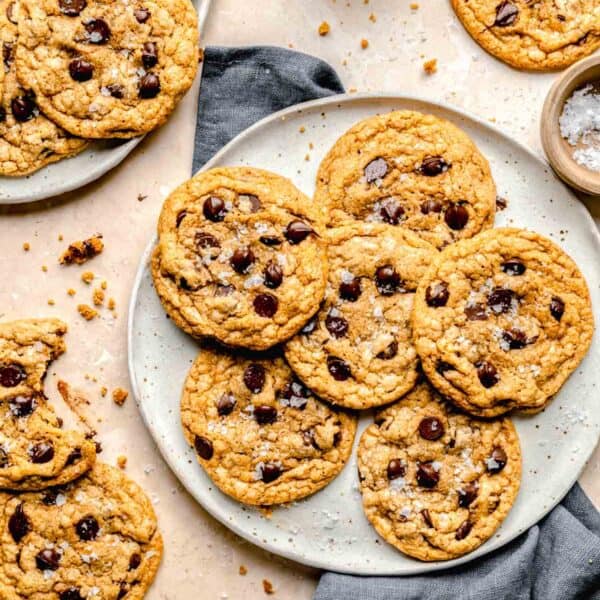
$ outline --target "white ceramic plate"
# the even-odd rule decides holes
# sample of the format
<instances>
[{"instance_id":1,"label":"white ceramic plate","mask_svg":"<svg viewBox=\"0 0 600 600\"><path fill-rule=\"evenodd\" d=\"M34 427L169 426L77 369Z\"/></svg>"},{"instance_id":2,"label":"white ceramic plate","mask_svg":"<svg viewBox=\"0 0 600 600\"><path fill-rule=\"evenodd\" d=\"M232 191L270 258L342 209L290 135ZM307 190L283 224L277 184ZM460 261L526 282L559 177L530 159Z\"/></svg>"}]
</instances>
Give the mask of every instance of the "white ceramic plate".
<instances>
[{"instance_id":1,"label":"white ceramic plate","mask_svg":"<svg viewBox=\"0 0 600 600\"><path fill-rule=\"evenodd\" d=\"M31 202L51 197L77 189L94 181L119 164L126 158L141 141L144 137L140 137L127 140L101 140L93 142L82 152L76 156L53 163L25 177L0 177L0 204L15 204ZM198 12L199 27L201 32L207 16L211 0L193 0Z\"/></svg>"},{"instance_id":2,"label":"white ceramic plate","mask_svg":"<svg viewBox=\"0 0 600 600\"><path fill-rule=\"evenodd\" d=\"M355 456L332 484L308 499L274 510L271 518L266 518L257 510L242 506L221 493L209 480L184 441L179 418L179 396L185 376L198 351L197 343L167 319L153 288L147 264L153 241L142 259L132 295L129 318L129 365L133 388L143 416L166 461L192 495L211 514L242 537L270 551L305 564L336 571L367 575L408 574L432 571L468 561L502 546L542 518L566 493L577 478L600 437L600 414L596 397L600 386L600 343L596 335L587 358L544 412L534 417L515 419L523 450L523 478L520 493L508 518L491 539L473 553L451 562L423 563L405 556L381 540L364 517L358 487ZM600 239L594 223L582 205L536 155L489 124L450 107L414 98L362 96L340 96L304 104L278 113L244 131L213 158L205 168L223 165L249 165L270 169L290 178L304 193L313 194L317 165L337 138L352 125L365 117L397 109L414 109L447 118L466 131L490 161L500 195L508 199L508 208L497 215L497 225L519 225L553 238L576 260L588 280L595 308L600 307ZM361 419L356 441L373 416L365 414Z\"/></svg>"}]
</instances>

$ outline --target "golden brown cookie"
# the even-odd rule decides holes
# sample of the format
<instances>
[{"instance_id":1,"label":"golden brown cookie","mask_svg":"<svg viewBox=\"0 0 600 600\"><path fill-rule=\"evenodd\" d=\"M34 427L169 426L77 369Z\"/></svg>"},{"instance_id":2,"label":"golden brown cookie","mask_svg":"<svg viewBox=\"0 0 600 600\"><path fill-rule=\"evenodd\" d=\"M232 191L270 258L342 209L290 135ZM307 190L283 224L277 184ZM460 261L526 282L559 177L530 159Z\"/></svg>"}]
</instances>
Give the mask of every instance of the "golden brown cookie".
<instances>
[{"instance_id":1,"label":"golden brown cookie","mask_svg":"<svg viewBox=\"0 0 600 600\"><path fill-rule=\"evenodd\" d=\"M43 395L43 381L49 362L58 357L65 349L63 337L66 331L66 325L57 319L32 319L0 324L0 489L35 490L66 483L85 473L94 463L96 456L95 442L85 438L83 432L63 430L57 416Z\"/></svg>"},{"instance_id":2,"label":"golden brown cookie","mask_svg":"<svg viewBox=\"0 0 600 600\"><path fill-rule=\"evenodd\" d=\"M496 192L488 163L468 136L453 124L440 118L412 111L397 111L365 119L355 125L336 142L321 164L318 172L315 202L327 212L333 227L349 220L377 221L410 229L439 249L459 239L472 237L481 230L493 226Z\"/></svg>"},{"instance_id":3,"label":"golden brown cookie","mask_svg":"<svg viewBox=\"0 0 600 600\"><path fill-rule=\"evenodd\" d=\"M165 309L176 324L191 335L213 337L225 344L260 350L268 348L289 338L300 329L317 310L323 297L327 278L327 263L324 243L319 234L322 228L318 216L309 199L284 178L266 171L243 167L213 169L199 174L175 190L165 201L158 225L159 243L153 255L152 270L155 287Z\"/></svg>"},{"instance_id":4,"label":"golden brown cookie","mask_svg":"<svg viewBox=\"0 0 600 600\"><path fill-rule=\"evenodd\" d=\"M365 514L380 535L401 552L424 561L453 559L472 551L490 538L511 509L519 490L521 473L521 455L518 437L512 422L507 418L491 421L478 420L456 411L448 404L426 383L421 383L404 398L376 415L374 424L368 427L362 435L358 450L358 467Z\"/></svg>"},{"instance_id":5,"label":"golden brown cookie","mask_svg":"<svg viewBox=\"0 0 600 600\"><path fill-rule=\"evenodd\" d=\"M16 54L17 77L22 84L30 86L42 111L51 119L73 135L89 138L130 138L150 131L163 123L192 84L197 70L198 56L198 33L196 12L189 0L150 0L127 2L112 0L18 0L22 3L19 24L19 44Z\"/></svg>"},{"instance_id":6,"label":"golden brown cookie","mask_svg":"<svg viewBox=\"0 0 600 600\"><path fill-rule=\"evenodd\" d=\"M600 4L595 0L576 0L572 1L540 0L533 2L529 0L451 0L454 10L468 32L480 46L499 59L519 69L546 70L561 69L590 54L600 47Z\"/></svg>"},{"instance_id":7,"label":"golden brown cookie","mask_svg":"<svg viewBox=\"0 0 600 600\"><path fill-rule=\"evenodd\" d=\"M410 320L417 285L437 252L435 248L410 231L384 224L355 222L339 228L329 230L326 236L329 267L328 283L324 301L318 313L285 347L286 359L304 383L323 398L344 407L362 409L389 403L409 391L417 380L418 358L413 344Z\"/></svg>"},{"instance_id":8,"label":"golden brown cookie","mask_svg":"<svg viewBox=\"0 0 600 600\"><path fill-rule=\"evenodd\" d=\"M22 176L33 172L46 165L82 151L87 145L87 141L72 136L41 114L38 108L34 95L27 88L23 88L17 81L14 57L17 45L17 26L19 10L18 0L0 0L0 43L2 47L3 63L0 67L0 175L13 176Z\"/></svg>"},{"instance_id":9,"label":"golden brown cookie","mask_svg":"<svg viewBox=\"0 0 600 600\"><path fill-rule=\"evenodd\" d=\"M413 315L413 330L416 347L426 374L437 389L461 408L477 416L493 417L514 409L525 411L540 411L580 363L591 343L594 327L590 296L585 280L573 260L551 241L534 232L509 228L490 230L446 248L434 261L418 288Z\"/></svg>"},{"instance_id":10,"label":"golden brown cookie","mask_svg":"<svg viewBox=\"0 0 600 600\"><path fill-rule=\"evenodd\" d=\"M199 462L220 490L245 504L270 505L294 501L309 495L324 487L340 473L350 455L356 429L356 418L344 412L333 409L321 401L295 377L283 359L277 355L267 358L228 353L216 349L202 348L186 380L181 403L181 417L186 439L195 450Z\"/></svg>"},{"instance_id":11,"label":"golden brown cookie","mask_svg":"<svg viewBox=\"0 0 600 600\"><path fill-rule=\"evenodd\" d=\"M98 463L89 473L69 485L39 492L16 495L0 494L0 597L6 600L21 600L25 598L55 600L116 599L141 600L154 579L161 560L163 544L151 502L140 487L114 467Z\"/></svg>"}]
</instances>

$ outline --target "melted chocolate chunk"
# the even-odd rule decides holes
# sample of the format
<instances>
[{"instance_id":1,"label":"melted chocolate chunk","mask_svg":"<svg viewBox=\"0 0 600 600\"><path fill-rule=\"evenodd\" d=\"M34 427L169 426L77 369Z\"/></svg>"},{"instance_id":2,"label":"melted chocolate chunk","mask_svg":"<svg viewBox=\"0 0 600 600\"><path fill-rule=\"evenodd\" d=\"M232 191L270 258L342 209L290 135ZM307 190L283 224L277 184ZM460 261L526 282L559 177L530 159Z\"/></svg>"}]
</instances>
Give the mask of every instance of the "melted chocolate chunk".
<instances>
[{"instance_id":1,"label":"melted chocolate chunk","mask_svg":"<svg viewBox=\"0 0 600 600\"><path fill-rule=\"evenodd\" d=\"M560 322L561 319L564 313L565 307L564 301L560 297L555 296L551 299L550 308L550 312L552 316L556 321Z\"/></svg>"},{"instance_id":2,"label":"melted chocolate chunk","mask_svg":"<svg viewBox=\"0 0 600 600\"><path fill-rule=\"evenodd\" d=\"M147 69L150 69L155 66L158 62L158 54L156 44L153 42L144 42L143 49L141 57L143 66Z\"/></svg>"},{"instance_id":3,"label":"melted chocolate chunk","mask_svg":"<svg viewBox=\"0 0 600 600\"><path fill-rule=\"evenodd\" d=\"M227 394L222 394L217 403L217 411L220 416L226 416L230 414L234 410L236 403L236 398L231 394Z\"/></svg>"},{"instance_id":4,"label":"melted chocolate chunk","mask_svg":"<svg viewBox=\"0 0 600 600\"><path fill-rule=\"evenodd\" d=\"M486 388L490 388L497 384L500 379L498 375L497 370L493 364L487 361L480 361L475 364L477 372L478 377L482 385Z\"/></svg>"},{"instance_id":5,"label":"melted chocolate chunk","mask_svg":"<svg viewBox=\"0 0 600 600\"><path fill-rule=\"evenodd\" d=\"M444 361L439 360L436 366L436 372L442 375L447 371L451 370L455 370L453 365Z\"/></svg>"},{"instance_id":6,"label":"melted chocolate chunk","mask_svg":"<svg viewBox=\"0 0 600 600\"><path fill-rule=\"evenodd\" d=\"M23 96L19 96L12 99L11 104L11 110L15 119L20 122L26 122L34 118L38 113L37 105L32 97L28 95Z\"/></svg>"},{"instance_id":7,"label":"melted chocolate chunk","mask_svg":"<svg viewBox=\"0 0 600 600\"><path fill-rule=\"evenodd\" d=\"M225 206L225 202L220 198L215 196L211 196L204 201L203 206L203 215L209 220L215 222L219 222L223 221L228 211Z\"/></svg>"},{"instance_id":8,"label":"melted chocolate chunk","mask_svg":"<svg viewBox=\"0 0 600 600\"><path fill-rule=\"evenodd\" d=\"M444 216L444 219L447 225L453 230L462 230L466 225L469 219L469 213L463 204L459 203L455 203L449 205L446 209Z\"/></svg>"},{"instance_id":9,"label":"melted chocolate chunk","mask_svg":"<svg viewBox=\"0 0 600 600\"><path fill-rule=\"evenodd\" d=\"M432 213L440 213L442 210L442 203L435 199L429 199L422 202L420 207L421 213L426 215Z\"/></svg>"},{"instance_id":10,"label":"melted chocolate chunk","mask_svg":"<svg viewBox=\"0 0 600 600\"><path fill-rule=\"evenodd\" d=\"M470 303L465 306L464 312L468 320L475 321L480 321L487 320L488 318L486 307L481 303Z\"/></svg>"},{"instance_id":11,"label":"melted chocolate chunk","mask_svg":"<svg viewBox=\"0 0 600 600\"><path fill-rule=\"evenodd\" d=\"M250 213L255 213L259 211L261 207L261 203L259 199L256 195L252 194L241 194L238 198L239 203L243 203L247 204Z\"/></svg>"},{"instance_id":12,"label":"melted chocolate chunk","mask_svg":"<svg viewBox=\"0 0 600 600\"><path fill-rule=\"evenodd\" d=\"M79 16L80 13L86 8L87 4L86 0L58 0L59 7L61 12L65 15L71 17Z\"/></svg>"},{"instance_id":13,"label":"melted chocolate chunk","mask_svg":"<svg viewBox=\"0 0 600 600\"><path fill-rule=\"evenodd\" d=\"M11 412L14 416L19 417L24 417L30 415L36 407L35 399L33 395L20 395L10 399L9 404Z\"/></svg>"},{"instance_id":14,"label":"melted chocolate chunk","mask_svg":"<svg viewBox=\"0 0 600 600\"><path fill-rule=\"evenodd\" d=\"M274 289L278 288L281 284L283 280L283 270L277 263L273 261L269 261L265 268L263 273L264 279L264 285L269 288Z\"/></svg>"},{"instance_id":15,"label":"melted chocolate chunk","mask_svg":"<svg viewBox=\"0 0 600 600\"><path fill-rule=\"evenodd\" d=\"M251 249L247 247L239 247L234 251L229 261L231 266L238 274L246 274L255 261L255 256Z\"/></svg>"},{"instance_id":16,"label":"melted chocolate chunk","mask_svg":"<svg viewBox=\"0 0 600 600\"><path fill-rule=\"evenodd\" d=\"M380 157L373 160L366 165L364 169L364 175L366 179L367 183L372 183L378 180L384 178L388 171L388 167L387 162L382 158Z\"/></svg>"},{"instance_id":17,"label":"melted chocolate chunk","mask_svg":"<svg viewBox=\"0 0 600 600\"><path fill-rule=\"evenodd\" d=\"M497 446L493 448L490 457L486 459L487 472L495 474L503 470L507 462L507 456L505 451L501 446Z\"/></svg>"},{"instance_id":18,"label":"melted chocolate chunk","mask_svg":"<svg viewBox=\"0 0 600 600\"><path fill-rule=\"evenodd\" d=\"M151 99L157 96L161 89L160 82L158 75L150 72L143 75L140 81L138 94L140 98L145 99Z\"/></svg>"},{"instance_id":19,"label":"melted chocolate chunk","mask_svg":"<svg viewBox=\"0 0 600 600\"><path fill-rule=\"evenodd\" d=\"M265 483L269 483L276 480L280 477L282 473L282 469L280 465L270 462L266 462L260 469L260 474L261 480Z\"/></svg>"},{"instance_id":20,"label":"melted chocolate chunk","mask_svg":"<svg viewBox=\"0 0 600 600\"><path fill-rule=\"evenodd\" d=\"M134 9L134 15L137 21L142 24L146 22L149 18L151 14L149 10L145 8L136 8L138 9Z\"/></svg>"},{"instance_id":21,"label":"melted chocolate chunk","mask_svg":"<svg viewBox=\"0 0 600 600\"><path fill-rule=\"evenodd\" d=\"M43 464L51 461L54 457L54 448L51 442L44 441L38 443L30 448L29 453L30 459L32 463L39 464Z\"/></svg>"},{"instance_id":22,"label":"melted chocolate chunk","mask_svg":"<svg viewBox=\"0 0 600 600\"><path fill-rule=\"evenodd\" d=\"M14 513L10 517L8 524L9 531L14 541L17 543L30 532L31 526L29 519L25 513L23 503L20 503L16 508Z\"/></svg>"},{"instance_id":23,"label":"melted chocolate chunk","mask_svg":"<svg viewBox=\"0 0 600 600\"><path fill-rule=\"evenodd\" d=\"M129 571L137 569L140 565L142 561L142 558L140 554L136 552L131 555L129 563Z\"/></svg>"},{"instance_id":24,"label":"melted chocolate chunk","mask_svg":"<svg viewBox=\"0 0 600 600\"><path fill-rule=\"evenodd\" d=\"M292 244L296 245L300 243L310 235L313 231L311 227L307 224L300 220L294 220L288 224L284 233L287 240Z\"/></svg>"},{"instance_id":25,"label":"melted chocolate chunk","mask_svg":"<svg viewBox=\"0 0 600 600\"><path fill-rule=\"evenodd\" d=\"M421 437L429 441L433 441L437 440L443 436L445 429L440 419L436 417L427 417L422 419L418 427Z\"/></svg>"},{"instance_id":26,"label":"melted chocolate chunk","mask_svg":"<svg viewBox=\"0 0 600 600\"><path fill-rule=\"evenodd\" d=\"M204 231L196 231L194 239L195 243L198 250L203 250L209 248L220 248L220 244L216 237L209 233Z\"/></svg>"},{"instance_id":27,"label":"melted chocolate chunk","mask_svg":"<svg viewBox=\"0 0 600 600\"><path fill-rule=\"evenodd\" d=\"M473 501L477 498L478 492L478 485L476 482L472 482L466 484L461 488L457 490L458 496L458 503L459 507L466 508L471 505Z\"/></svg>"},{"instance_id":28,"label":"melted chocolate chunk","mask_svg":"<svg viewBox=\"0 0 600 600\"><path fill-rule=\"evenodd\" d=\"M406 465L403 460L399 459L391 459L388 464L387 469L387 476L388 480L393 480L406 475Z\"/></svg>"},{"instance_id":29,"label":"melted chocolate chunk","mask_svg":"<svg viewBox=\"0 0 600 600\"><path fill-rule=\"evenodd\" d=\"M89 43L100 45L107 43L111 36L111 30L107 23L102 19L90 19L85 23L85 27L87 34L87 39Z\"/></svg>"},{"instance_id":30,"label":"melted chocolate chunk","mask_svg":"<svg viewBox=\"0 0 600 600\"><path fill-rule=\"evenodd\" d=\"M439 175L445 172L449 169L451 165L445 161L443 157L439 156L430 156L425 158L424 158L418 170L419 173L426 176L431 177Z\"/></svg>"},{"instance_id":31,"label":"melted chocolate chunk","mask_svg":"<svg viewBox=\"0 0 600 600\"><path fill-rule=\"evenodd\" d=\"M266 375L264 367L257 363L251 363L246 368L243 375L243 380L245 385L253 394L257 394L261 392L265 383Z\"/></svg>"},{"instance_id":32,"label":"melted chocolate chunk","mask_svg":"<svg viewBox=\"0 0 600 600\"><path fill-rule=\"evenodd\" d=\"M7 467L9 462L8 454L4 448L0 447L0 469L3 469Z\"/></svg>"},{"instance_id":33,"label":"melted chocolate chunk","mask_svg":"<svg viewBox=\"0 0 600 600\"><path fill-rule=\"evenodd\" d=\"M212 458L214 451L212 442L204 436L196 435L194 441L194 446L197 453L201 458L205 460L209 460Z\"/></svg>"},{"instance_id":34,"label":"melted chocolate chunk","mask_svg":"<svg viewBox=\"0 0 600 600\"><path fill-rule=\"evenodd\" d=\"M420 486L430 489L436 486L439 481L439 473L433 466L433 462L425 462L420 464L419 465L417 471L417 481Z\"/></svg>"},{"instance_id":35,"label":"melted chocolate chunk","mask_svg":"<svg viewBox=\"0 0 600 600\"><path fill-rule=\"evenodd\" d=\"M80 448L75 448L69 455L67 458L66 465L68 466L74 464L74 463L82 458L82 453Z\"/></svg>"},{"instance_id":36,"label":"melted chocolate chunk","mask_svg":"<svg viewBox=\"0 0 600 600\"><path fill-rule=\"evenodd\" d=\"M270 247L280 245L282 242L281 238L280 238L276 236L260 236L259 241L264 245Z\"/></svg>"},{"instance_id":37,"label":"melted chocolate chunk","mask_svg":"<svg viewBox=\"0 0 600 600\"><path fill-rule=\"evenodd\" d=\"M394 339L387 347L387 348L377 354L376 358L384 360L389 360L393 358L397 355L398 349L398 343Z\"/></svg>"},{"instance_id":38,"label":"melted chocolate chunk","mask_svg":"<svg viewBox=\"0 0 600 600\"><path fill-rule=\"evenodd\" d=\"M215 296L218 297L225 297L230 295L234 293L235 289L233 285L227 285L217 284L215 290Z\"/></svg>"},{"instance_id":39,"label":"melted chocolate chunk","mask_svg":"<svg viewBox=\"0 0 600 600\"><path fill-rule=\"evenodd\" d=\"M275 407L268 405L260 405L254 407L254 417L257 423L261 425L271 424L275 422L277 418L277 411Z\"/></svg>"},{"instance_id":40,"label":"melted chocolate chunk","mask_svg":"<svg viewBox=\"0 0 600 600\"><path fill-rule=\"evenodd\" d=\"M390 198L382 201L379 211L380 217L387 223L393 225L398 225L405 213L404 209L395 199Z\"/></svg>"},{"instance_id":41,"label":"melted chocolate chunk","mask_svg":"<svg viewBox=\"0 0 600 600\"><path fill-rule=\"evenodd\" d=\"M72 79L79 82L84 82L89 80L92 78L94 69L92 64L82 58L76 58L71 60L69 64L69 72Z\"/></svg>"},{"instance_id":42,"label":"melted chocolate chunk","mask_svg":"<svg viewBox=\"0 0 600 600\"><path fill-rule=\"evenodd\" d=\"M526 267L520 260L516 259L512 259L502 263L501 267L503 272L511 276L518 276L522 275L526 271Z\"/></svg>"},{"instance_id":43,"label":"melted chocolate chunk","mask_svg":"<svg viewBox=\"0 0 600 600\"><path fill-rule=\"evenodd\" d=\"M10 42L3 42L2 47L2 52L3 60L6 73L9 70L14 58L14 44Z\"/></svg>"},{"instance_id":44,"label":"melted chocolate chunk","mask_svg":"<svg viewBox=\"0 0 600 600\"><path fill-rule=\"evenodd\" d=\"M325 320L325 325L330 334L335 338L341 338L347 335L349 325L347 320L340 316L333 316L330 311Z\"/></svg>"},{"instance_id":45,"label":"melted chocolate chunk","mask_svg":"<svg viewBox=\"0 0 600 600\"><path fill-rule=\"evenodd\" d=\"M508 344L510 350L521 349L530 344L534 342L537 338L537 336L534 338L528 338L525 332L519 329L515 328L511 328L502 332L502 338L504 342Z\"/></svg>"},{"instance_id":46,"label":"melted chocolate chunk","mask_svg":"<svg viewBox=\"0 0 600 600\"><path fill-rule=\"evenodd\" d=\"M72 586L59 593L59 600L85 600L81 594L79 588Z\"/></svg>"},{"instance_id":47,"label":"melted chocolate chunk","mask_svg":"<svg viewBox=\"0 0 600 600\"><path fill-rule=\"evenodd\" d=\"M50 570L53 571L58 570L61 558L61 554L57 550L53 548L47 548L42 550L36 555L35 559L37 568L42 571Z\"/></svg>"},{"instance_id":48,"label":"melted chocolate chunk","mask_svg":"<svg viewBox=\"0 0 600 600\"><path fill-rule=\"evenodd\" d=\"M99 532L100 528L98 522L93 516L89 515L79 520L75 526L76 531L80 539L85 541L89 541L94 540L97 536Z\"/></svg>"},{"instance_id":49,"label":"melted chocolate chunk","mask_svg":"<svg viewBox=\"0 0 600 600\"><path fill-rule=\"evenodd\" d=\"M433 523L429 512L428 509L421 509L421 514L425 523L429 528L433 528Z\"/></svg>"},{"instance_id":50,"label":"melted chocolate chunk","mask_svg":"<svg viewBox=\"0 0 600 600\"><path fill-rule=\"evenodd\" d=\"M513 307L513 301L517 300L516 294L513 290L505 288L495 288L488 296L487 301L489 309L495 314L497 315L508 312Z\"/></svg>"},{"instance_id":51,"label":"melted chocolate chunk","mask_svg":"<svg viewBox=\"0 0 600 600\"><path fill-rule=\"evenodd\" d=\"M111 84L106 87L106 88L112 97L119 99L123 98L125 94L125 88L122 86L118 84Z\"/></svg>"},{"instance_id":52,"label":"melted chocolate chunk","mask_svg":"<svg viewBox=\"0 0 600 600\"><path fill-rule=\"evenodd\" d=\"M353 302L357 300L360 296L362 291L361 286L360 278L354 277L350 280L341 282L339 288L339 293L341 298L347 301Z\"/></svg>"},{"instance_id":53,"label":"melted chocolate chunk","mask_svg":"<svg viewBox=\"0 0 600 600\"><path fill-rule=\"evenodd\" d=\"M27 378L27 373L22 365L15 363L0 365L0 385L4 387L15 387Z\"/></svg>"},{"instance_id":54,"label":"melted chocolate chunk","mask_svg":"<svg viewBox=\"0 0 600 600\"><path fill-rule=\"evenodd\" d=\"M278 299L270 294L264 293L256 296L253 302L254 309L257 314L265 318L272 318L278 310Z\"/></svg>"},{"instance_id":55,"label":"melted chocolate chunk","mask_svg":"<svg viewBox=\"0 0 600 600\"><path fill-rule=\"evenodd\" d=\"M519 8L509 0L505 0L496 6L496 15L494 23L494 26L505 27L514 24L519 14Z\"/></svg>"},{"instance_id":56,"label":"melted chocolate chunk","mask_svg":"<svg viewBox=\"0 0 600 600\"><path fill-rule=\"evenodd\" d=\"M328 370L331 375L335 380L340 381L344 381L351 377L351 371L350 367L343 359L333 356L328 356L327 360L327 364Z\"/></svg>"},{"instance_id":57,"label":"melted chocolate chunk","mask_svg":"<svg viewBox=\"0 0 600 600\"><path fill-rule=\"evenodd\" d=\"M429 285L426 290L426 302L429 307L442 307L447 304L449 297L449 293L448 284L443 281Z\"/></svg>"},{"instance_id":58,"label":"melted chocolate chunk","mask_svg":"<svg viewBox=\"0 0 600 600\"><path fill-rule=\"evenodd\" d=\"M473 524L469 520L465 520L459 527L456 532L455 537L456 540L459 541L467 537L472 529Z\"/></svg>"},{"instance_id":59,"label":"melted chocolate chunk","mask_svg":"<svg viewBox=\"0 0 600 600\"><path fill-rule=\"evenodd\" d=\"M282 405L304 410L311 394L310 390L300 382L296 380L287 383L284 387L279 398Z\"/></svg>"},{"instance_id":60,"label":"melted chocolate chunk","mask_svg":"<svg viewBox=\"0 0 600 600\"><path fill-rule=\"evenodd\" d=\"M400 290L401 284L400 276L392 265L383 265L385 266L378 267L375 274L375 282L379 293L385 296L389 296Z\"/></svg>"}]
</instances>

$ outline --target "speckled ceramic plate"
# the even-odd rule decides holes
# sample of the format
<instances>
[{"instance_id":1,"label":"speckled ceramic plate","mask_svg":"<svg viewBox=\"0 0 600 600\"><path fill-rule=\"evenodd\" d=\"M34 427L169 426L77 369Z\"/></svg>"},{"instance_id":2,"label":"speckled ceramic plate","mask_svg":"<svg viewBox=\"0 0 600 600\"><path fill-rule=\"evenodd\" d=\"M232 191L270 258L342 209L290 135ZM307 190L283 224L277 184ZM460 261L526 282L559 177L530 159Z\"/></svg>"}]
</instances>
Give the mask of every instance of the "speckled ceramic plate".
<instances>
[{"instance_id":1,"label":"speckled ceramic plate","mask_svg":"<svg viewBox=\"0 0 600 600\"><path fill-rule=\"evenodd\" d=\"M535 417L515 419L522 445L524 463L521 490L512 511L493 537L477 550L455 561L425 564L405 556L380 539L363 515L354 456L335 482L308 499L275 509L268 519L257 510L242 506L216 490L185 443L179 419L179 398L185 376L198 350L197 343L167 320L153 288L148 263L152 242L142 259L131 300L129 320L129 362L132 384L143 416L166 461L192 495L211 514L242 537L270 551L308 565L336 571L367 575L406 574L433 571L469 561L505 544L542 518L566 493L578 477L600 436L600 413L596 396L600 387L600 340L595 335L590 353L546 410ZM530 228L554 239L573 256L587 278L596 311L600 305L600 239L594 223L582 205L537 156L489 124L460 111L421 99L357 95L336 97L312 102L275 114L245 131L215 156L205 168L226 165L249 165L270 169L290 178L301 189L311 196L319 162L337 138L352 125L365 117L397 109L414 109L447 118L467 132L490 161L500 195L508 199L508 208L497 215L497 225L516 225ZM358 435L373 419L369 413L362 416Z\"/></svg>"},{"instance_id":2,"label":"speckled ceramic plate","mask_svg":"<svg viewBox=\"0 0 600 600\"><path fill-rule=\"evenodd\" d=\"M77 189L94 181L121 163L141 141L144 137L139 137L128 140L101 140L93 142L81 153L71 158L62 160L47 166L25 177L0 177L0 204L17 204L36 201L62 194ZM207 16L211 0L192 0L198 11L199 28L201 32Z\"/></svg>"}]
</instances>

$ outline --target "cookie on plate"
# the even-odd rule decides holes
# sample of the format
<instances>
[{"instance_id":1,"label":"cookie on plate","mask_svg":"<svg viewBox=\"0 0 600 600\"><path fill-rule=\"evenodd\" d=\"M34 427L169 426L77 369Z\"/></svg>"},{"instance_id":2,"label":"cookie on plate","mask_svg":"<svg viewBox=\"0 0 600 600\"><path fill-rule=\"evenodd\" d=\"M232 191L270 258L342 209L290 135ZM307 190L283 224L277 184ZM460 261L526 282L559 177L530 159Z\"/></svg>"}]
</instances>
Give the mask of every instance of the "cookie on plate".
<instances>
[{"instance_id":1,"label":"cookie on plate","mask_svg":"<svg viewBox=\"0 0 600 600\"><path fill-rule=\"evenodd\" d=\"M355 125L336 142L321 164L318 172L315 202L329 213L331 224L335 226L349 220L378 221L410 229L435 246L440 248L459 239L471 237L481 230L493 226L496 192L488 163L468 136L453 124L443 119L413 111L397 111L364 120Z\"/></svg>"},{"instance_id":2,"label":"cookie on plate","mask_svg":"<svg viewBox=\"0 0 600 600\"><path fill-rule=\"evenodd\" d=\"M98 462L89 473L67 486L17 495L0 494L0 596L8 600L20 600L24 598L44 598L60 600L79 600L90 598L141 600L152 582L160 564L163 546L152 504L141 488L117 469Z\"/></svg>"},{"instance_id":3,"label":"cookie on plate","mask_svg":"<svg viewBox=\"0 0 600 600\"><path fill-rule=\"evenodd\" d=\"M17 27L19 8L18 2L14 0L0 0L0 43L2 47L3 64L0 68L0 175L11 176L22 176L33 172L46 165L82 151L88 145L85 140L74 137L56 125L39 112L34 95L17 82L14 58L17 45Z\"/></svg>"},{"instance_id":4,"label":"cookie on plate","mask_svg":"<svg viewBox=\"0 0 600 600\"><path fill-rule=\"evenodd\" d=\"M502 228L485 232L470 240L465 240L447 248L436 258L418 287L413 315L414 340L425 372L435 387L458 406L475 415L490 417L515 409L528 412L541 410L579 364L589 348L594 330L594 323L589 292L585 280L573 260L551 241L534 232L510 228Z\"/></svg>"},{"instance_id":5,"label":"cookie on plate","mask_svg":"<svg viewBox=\"0 0 600 600\"><path fill-rule=\"evenodd\" d=\"M199 462L220 490L241 502L253 505L269 505L290 502L307 496L324 487L337 476L350 456L356 429L356 418L323 403L295 377L285 361L277 355L267 358L247 356L207 348L201 350L186 380L181 403L181 419L187 441L194 448Z\"/></svg>"},{"instance_id":6,"label":"cookie on plate","mask_svg":"<svg viewBox=\"0 0 600 600\"><path fill-rule=\"evenodd\" d=\"M324 301L318 313L285 347L286 358L294 371L316 394L338 405L354 409L363 409L391 402L411 389L417 380L418 357L412 341L410 319L417 285L437 252L435 248L410 231L384 224L356 222L328 231L326 235L329 269L328 283Z\"/></svg>"},{"instance_id":7,"label":"cookie on plate","mask_svg":"<svg viewBox=\"0 0 600 600\"><path fill-rule=\"evenodd\" d=\"M176 324L191 335L212 337L227 345L263 350L287 339L299 330L317 310L324 294L327 277L327 262L324 243L319 236L320 226L319 219L309 200L286 179L263 170L239 167L213 169L199 174L175 190L167 199L163 207L158 226L159 242L152 259L152 272L156 289L165 309Z\"/></svg>"},{"instance_id":8,"label":"cookie on plate","mask_svg":"<svg viewBox=\"0 0 600 600\"><path fill-rule=\"evenodd\" d=\"M65 348L63 337L66 331L65 324L56 319L33 319L0 324L0 488L14 490L35 490L66 483L85 473L94 463L96 456L95 442L85 438L83 432L63 430L58 417L43 395L43 379L50 361L62 354Z\"/></svg>"},{"instance_id":9,"label":"cookie on plate","mask_svg":"<svg viewBox=\"0 0 600 600\"><path fill-rule=\"evenodd\" d=\"M197 16L190 0L151 0L136 2L125 2L94 0L19 0L21 7L19 22L19 44L16 54L17 75L21 83L32 88L42 112L72 134L87 138L130 138L150 131L164 122L193 82L198 65L198 39Z\"/></svg>"},{"instance_id":10,"label":"cookie on plate","mask_svg":"<svg viewBox=\"0 0 600 600\"><path fill-rule=\"evenodd\" d=\"M454 10L468 32L480 46L499 59L519 69L540 70L551 70L563 68L590 54L600 47L600 4L595 0L579 0L575 2L554 2L550 0L531 2L524 0L451 0Z\"/></svg>"},{"instance_id":11,"label":"cookie on plate","mask_svg":"<svg viewBox=\"0 0 600 600\"><path fill-rule=\"evenodd\" d=\"M402 552L423 561L446 560L456 558L473 550L489 539L507 515L515 500L520 486L521 460L519 440L512 422L507 418L491 421L478 420L456 411L448 404L426 383L421 383L413 391L396 403L376 415L375 422L364 431L358 449L358 469L364 510L368 519L383 538Z\"/></svg>"}]
</instances>

